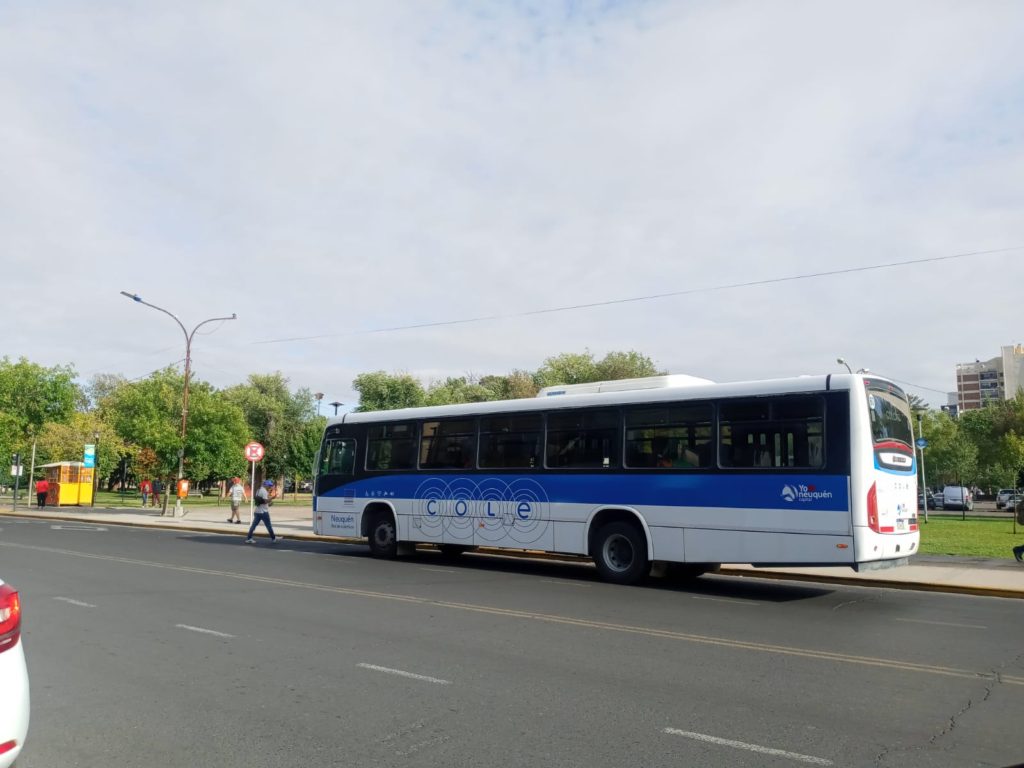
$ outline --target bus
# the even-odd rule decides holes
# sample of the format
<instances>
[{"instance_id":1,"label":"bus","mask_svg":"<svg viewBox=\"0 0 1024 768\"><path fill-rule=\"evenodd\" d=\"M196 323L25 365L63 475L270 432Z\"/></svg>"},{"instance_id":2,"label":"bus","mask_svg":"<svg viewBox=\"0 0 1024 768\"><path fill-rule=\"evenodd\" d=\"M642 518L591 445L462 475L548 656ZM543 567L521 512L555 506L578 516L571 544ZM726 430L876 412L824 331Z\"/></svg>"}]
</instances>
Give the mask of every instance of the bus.
<instances>
[{"instance_id":1,"label":"bus","mask_svg":"<svg viewBox=\"0 0 1024 768\"><path fill-rule=\"evenodd\" d=\"M548 388L535 398L345 414L328 421L320 448L313 503L313 528L316 535L367 538L372 556L388 558L411 552L419 544L434 544L450 556L476 548L524 550L590 556L603 579L620 584L638 583L655 567L693 577L730 562L758 566L838 566L860 571L904 565L919 546L914 441L908 397L895 383L872 375L832 374L750 382L716 383L695 377L677 376Z\"/></svg>"}]
</instances>

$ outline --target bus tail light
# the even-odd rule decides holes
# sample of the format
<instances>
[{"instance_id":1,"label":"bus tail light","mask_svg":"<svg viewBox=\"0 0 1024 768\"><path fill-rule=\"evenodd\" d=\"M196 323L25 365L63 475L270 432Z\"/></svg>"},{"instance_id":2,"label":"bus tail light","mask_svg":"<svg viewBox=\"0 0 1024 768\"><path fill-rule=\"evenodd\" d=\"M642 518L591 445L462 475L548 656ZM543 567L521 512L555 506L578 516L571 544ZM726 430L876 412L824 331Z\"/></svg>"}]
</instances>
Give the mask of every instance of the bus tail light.
<instances>
[{"instance_id":1,"label":"bus tail light","mask_svg":"<svg viewBox=\"0 0 1024 768\"><path fill-rule=\"evenodd\" d=\"M8 585L0 585L0 653L14 646L20 637L21 623L21 606L18 592Z\"/></svg>"},{"instance_id":2,"label":"bus tail light","mask_svg":"<svg viewBox=\"0 0 1024 768\"><path fill-rule=\"evenodd\" d=\"M867 495L867 509L868 525L871 530L880 534L877 494L877 488L874 482L870 488Z\"/></svg>"}]
</instances>

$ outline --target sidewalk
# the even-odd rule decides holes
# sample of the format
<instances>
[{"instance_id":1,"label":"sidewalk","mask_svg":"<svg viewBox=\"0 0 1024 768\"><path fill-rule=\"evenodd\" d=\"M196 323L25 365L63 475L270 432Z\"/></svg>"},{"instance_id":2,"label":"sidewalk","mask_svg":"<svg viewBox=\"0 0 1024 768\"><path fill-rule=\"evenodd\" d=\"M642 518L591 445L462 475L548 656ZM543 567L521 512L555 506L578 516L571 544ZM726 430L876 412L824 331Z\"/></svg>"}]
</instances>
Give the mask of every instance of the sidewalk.
<instances>
[{"instance_id":1,"label":"sidewalk","mask_svg":"<svg viewBox=\"0 0 1024 768\"><path fill-rule=\"evenodd\" d=\"M723 565L721 573L730 575L897 588L1006 597L1024 598L1024 566L1011 559L1003 560L962 557L919 555L911 558L910 565L883 570L858 573L846 568L811 568L807 567L757 568L746 565ZM174 530L218 533L243 536L248 530L249 512L246 506L242 511L243 525L226 523L229 512L228 505L187 507L185 517L160 516L159 509L132 507L74 507L48 508L41 512L19 503L17 516L90 523L156 527ZM348 539L316 536L312 532L312 512L308 506L296 506L279 503L272 506L272 523L276 533L288 539L354 542L363 543L363 539ZM573 556L532 553L528 556L551 559L574 560ZM9 500L0 503L0 528L3 516L12 514ZM526 554L514 550L483 550L507 556L522 556ZM262 525L256 535L267 535Z\"/></svg>"}]
</instances>

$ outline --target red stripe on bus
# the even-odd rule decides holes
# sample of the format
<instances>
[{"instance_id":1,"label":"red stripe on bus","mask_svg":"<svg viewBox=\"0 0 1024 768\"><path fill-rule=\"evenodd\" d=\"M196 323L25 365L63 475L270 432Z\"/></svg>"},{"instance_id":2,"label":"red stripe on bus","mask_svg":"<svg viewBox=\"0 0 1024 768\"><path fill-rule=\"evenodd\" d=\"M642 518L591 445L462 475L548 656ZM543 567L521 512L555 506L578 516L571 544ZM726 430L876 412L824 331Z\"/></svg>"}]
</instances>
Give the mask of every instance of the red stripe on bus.
<instances>
[{"instance_id":1,"label":"red stripe on bus","mask_svg":"<svg viewBox=\"0 0 1024 768\"><path fill-rule=\"evenodd\" d=\"M890 533L895 532L895 528L892 526L884 526L880 527L880 532L885 533Z\"/></svg>"}]
</instances>

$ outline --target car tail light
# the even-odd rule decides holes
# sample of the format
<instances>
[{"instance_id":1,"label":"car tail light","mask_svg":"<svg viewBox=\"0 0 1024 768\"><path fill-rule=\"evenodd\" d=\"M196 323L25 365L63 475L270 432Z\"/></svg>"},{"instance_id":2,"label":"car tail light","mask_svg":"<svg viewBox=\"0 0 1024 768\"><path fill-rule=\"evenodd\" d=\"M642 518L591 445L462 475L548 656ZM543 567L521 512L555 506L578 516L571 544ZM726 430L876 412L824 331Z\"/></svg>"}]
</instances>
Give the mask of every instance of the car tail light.
<instances>
[{"instance_id":1,"label":"car tail light","mask_svg":"<svg viewBox=\"0 0 1024 768\"><path fill-rule=\"evenodd\" d=\"M871 530L880 534L877 495L877 491L876 484L873 483L868 492L867 497L867 509L868 525Z\"/></svg>"},{"instance_id":2,"label":"car tail light","mask_svg":"<svg viewBox=\"0 0 1024 768\"><path fill-rule=\"evenodd\" d=\"M8 585L0 585L0 653L14 646L20 637L21 623L21 606L18 592Z\"/></svg>"}]
</instances>

